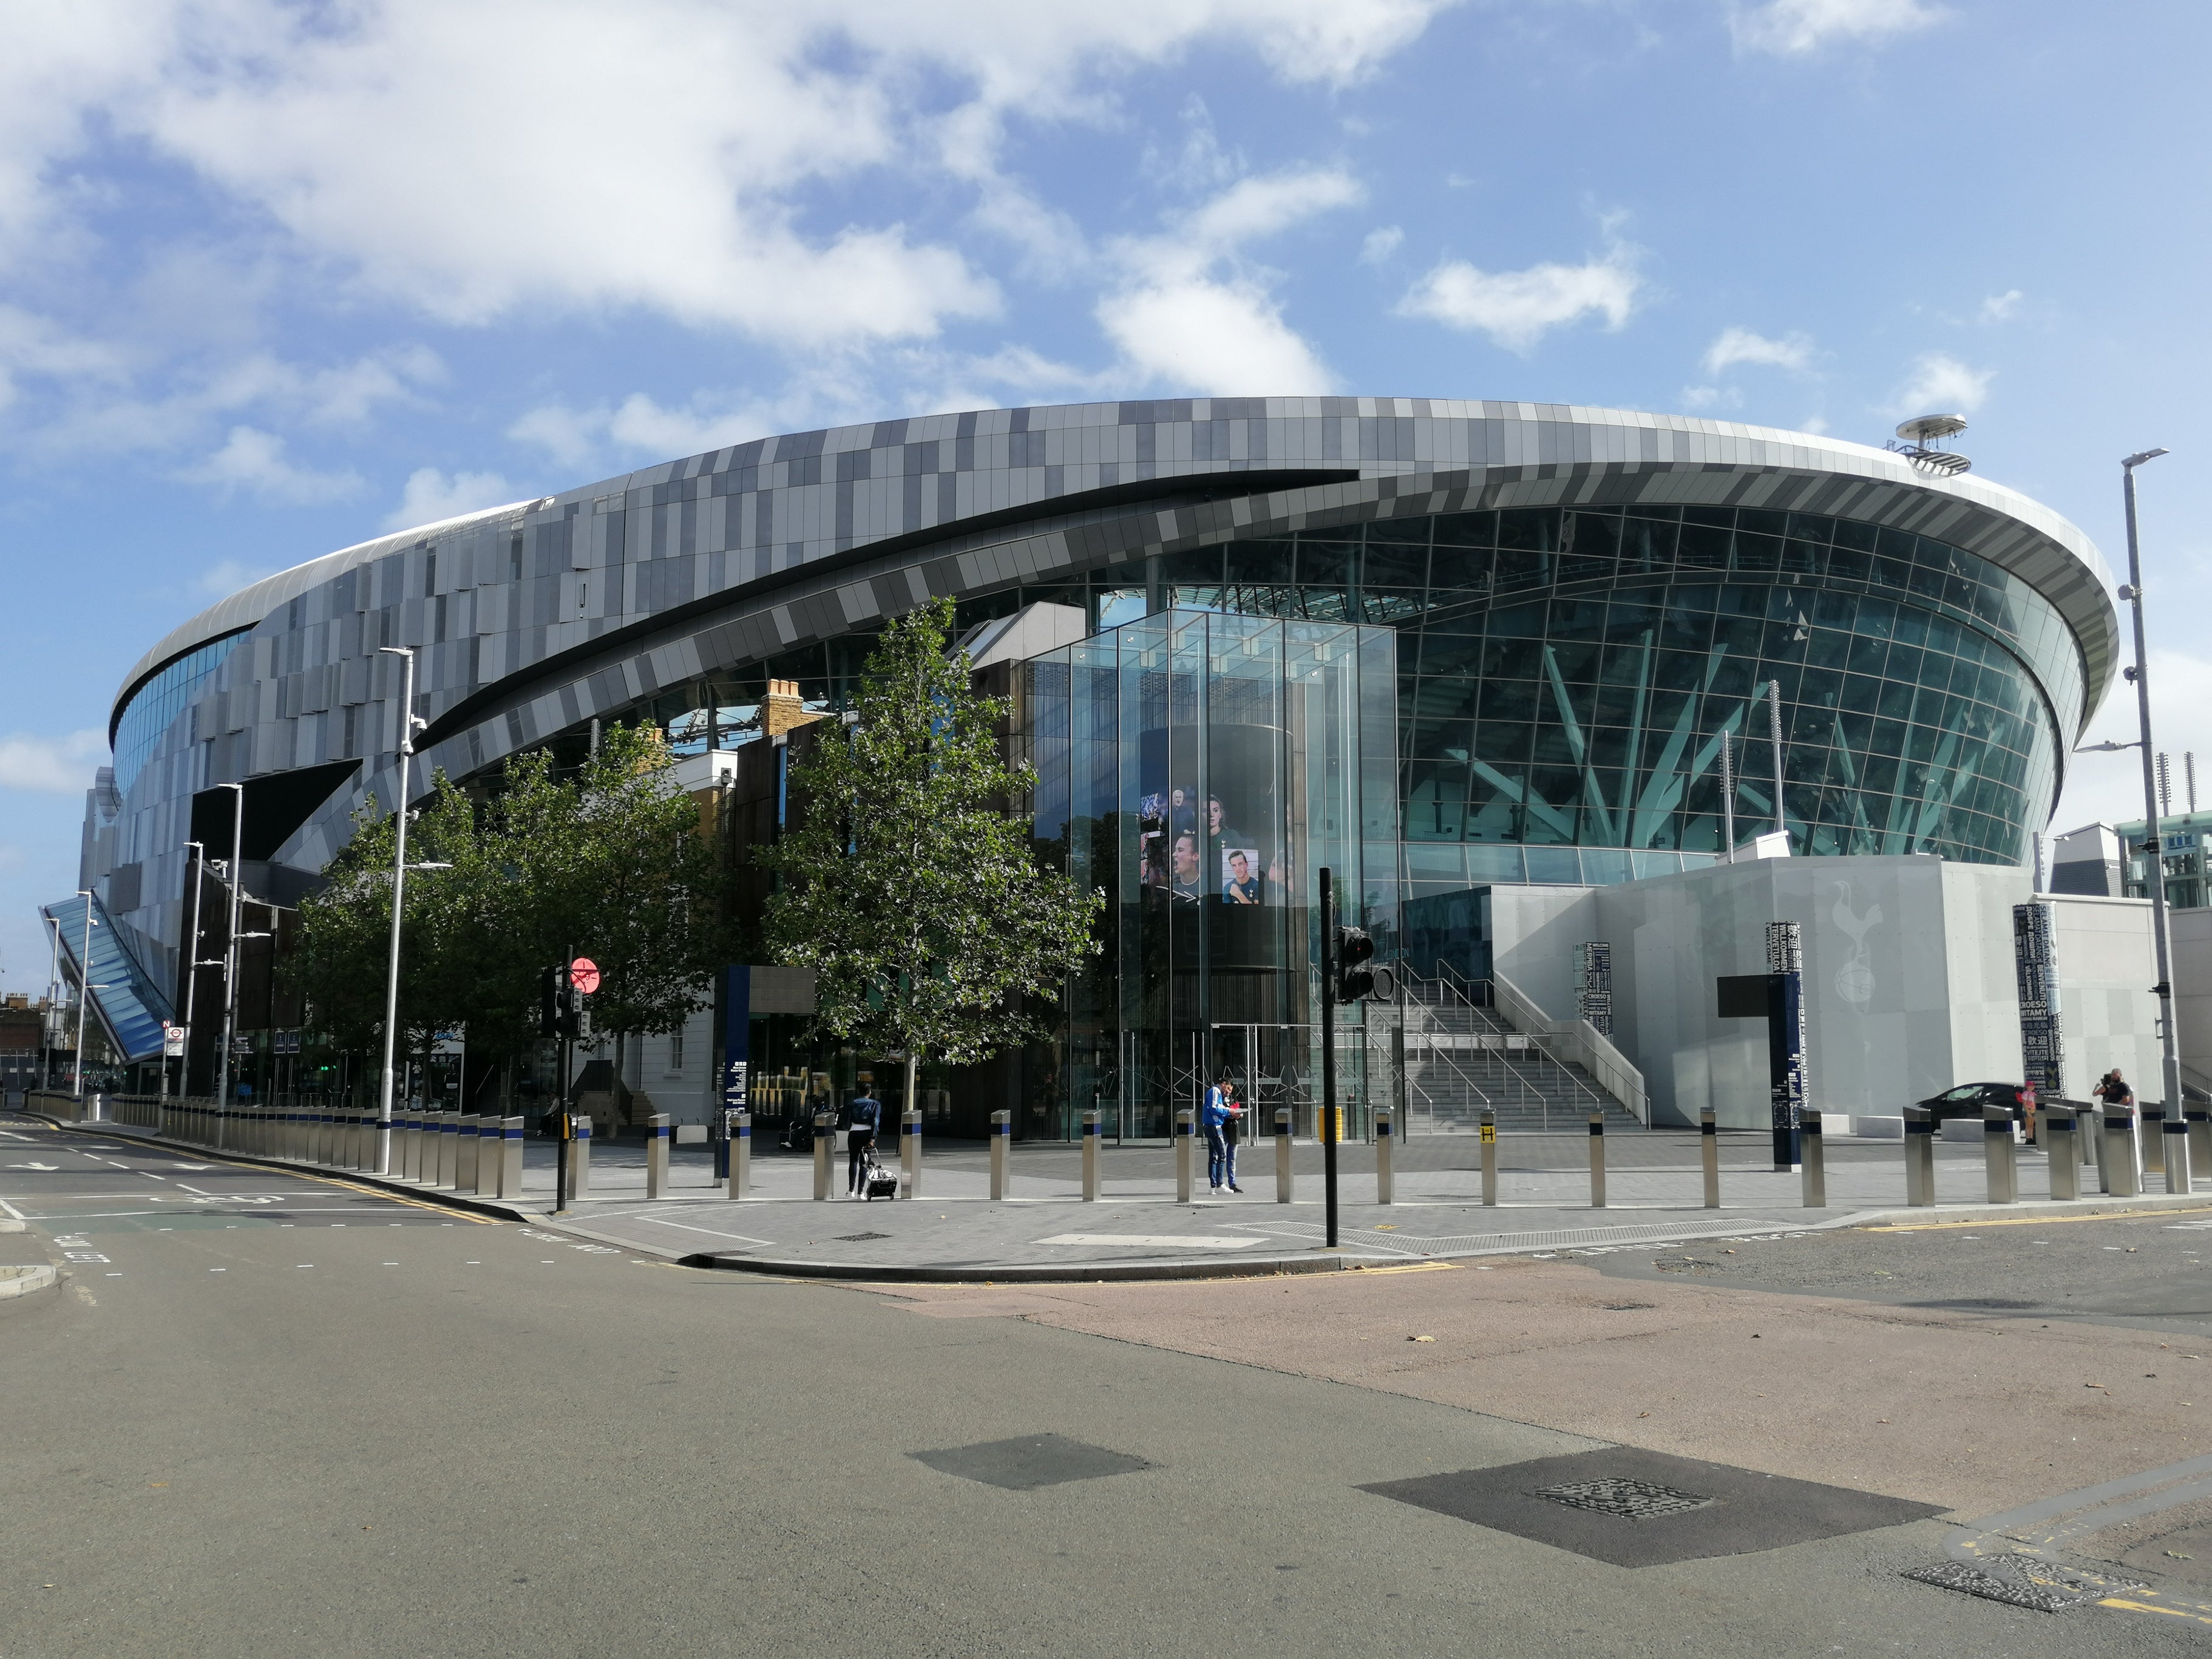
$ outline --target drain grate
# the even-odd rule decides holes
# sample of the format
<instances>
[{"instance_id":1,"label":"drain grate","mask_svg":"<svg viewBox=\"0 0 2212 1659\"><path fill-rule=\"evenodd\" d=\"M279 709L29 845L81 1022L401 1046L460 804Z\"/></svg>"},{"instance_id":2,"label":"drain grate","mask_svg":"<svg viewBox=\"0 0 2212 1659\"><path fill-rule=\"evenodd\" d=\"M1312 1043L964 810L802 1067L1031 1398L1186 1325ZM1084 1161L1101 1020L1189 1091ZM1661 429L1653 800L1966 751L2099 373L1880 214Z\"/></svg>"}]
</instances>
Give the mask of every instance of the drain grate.
<instances>
[{"instance_id":1,"label":"drain grate","mask_svg":"<svg viewBox=\"0 0 2212 1659\"><path fill-rule=\"evenodd\" d=\"M2064 1568L2033 1557L2017 1553L1990 1558L1976 1565L1954 1561L1905 1571L1905 1577L2021 1607L2053 1613L2100 1601L2115 1593L2142 1591L2148 1587L2140 1581L2107 1577Z\"/></svg>"},{"instance_id":2,"label":"drain grate","mask_svg":"<svg viewBox=\"0 0 2212 1659\"><path fill-rule=\"evenodd\" d=\"M1595 1480L1538 1489L1534 1495L1577 1509L1638 1521L1682 1513L1711 1505L1717 1499L1656 1483L1624 1477L1605 1477Z\"/></svg>"},{"instance_id":3,"label":"drain grate","mask_svg":"<svg viewBox=\"0 0 2212 1659\"><path fill-rule=\"evenodd\" d=\"M852 1235L839 1236L832 1242L864 1243L882 1241L893 1236L876 1231L864 1231Z\"/></svg>"}]
</instances>

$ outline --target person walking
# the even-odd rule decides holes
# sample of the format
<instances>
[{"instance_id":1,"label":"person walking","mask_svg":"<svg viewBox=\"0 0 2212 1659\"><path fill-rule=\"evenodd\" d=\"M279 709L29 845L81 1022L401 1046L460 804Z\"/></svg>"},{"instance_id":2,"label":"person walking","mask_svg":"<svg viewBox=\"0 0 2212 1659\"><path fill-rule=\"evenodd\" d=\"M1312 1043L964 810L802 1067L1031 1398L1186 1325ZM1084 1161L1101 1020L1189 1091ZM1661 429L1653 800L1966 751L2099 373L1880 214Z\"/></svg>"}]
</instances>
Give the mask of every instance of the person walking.
<instances>
[{"instance_id":1,"label":"person walking","mask_svg":"<svg viewBox=\"0 0 2212 1659\"><path fill-rule=\"evenodd\" d=\"M869 1152L872 1149L880 1123L882 1107L865 1081L860 1093L848 1102L842 1110L839 1127L848 1132L848 1197L860 1195L862 1171Z\"/></svg>"},{"instance_id":2,"label":"person walking","mask_svg":"<svg viewBox=\"0 0 2212 1659\"><path fill-rule=\"evenodd\" d=\"M1208 1091L1201 1119L1208 1143L1209 1177L1212 1195L1218 1197L1226 1191L1241 1194L1242 1189L1236 1183L1235 1156L1237 1125L1243 1109L1235 1099L1235 1084L1225 1072Z\"/></svg>"}]
</instances>

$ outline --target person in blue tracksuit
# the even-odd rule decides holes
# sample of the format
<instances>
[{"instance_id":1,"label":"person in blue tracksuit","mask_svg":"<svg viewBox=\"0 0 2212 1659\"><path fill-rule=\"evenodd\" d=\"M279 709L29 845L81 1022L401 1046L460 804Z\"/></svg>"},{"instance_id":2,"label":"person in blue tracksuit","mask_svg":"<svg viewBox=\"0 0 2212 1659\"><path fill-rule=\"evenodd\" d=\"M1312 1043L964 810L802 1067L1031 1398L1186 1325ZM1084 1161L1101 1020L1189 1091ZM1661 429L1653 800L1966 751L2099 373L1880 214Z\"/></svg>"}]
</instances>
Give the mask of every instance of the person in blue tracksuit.
<instances>
[{"instance_id":1,"label":"person in blue tracksuit","mask_svg":"<svg viewBox=\"0 0 2212 1659\"><path fill-rule=\"evenodd\" d=\"M1235 1164L1235 1126L1243 1109L1235 1098L1235 1085L1228 1074L1224 1073L1217 1084L1209 1089L1200 1118L1208 1144L1211 1194L1218 1197L1224 1190L1241 1194L1242 1188L1237 1185Z\"/></svg>"}]
</instances>

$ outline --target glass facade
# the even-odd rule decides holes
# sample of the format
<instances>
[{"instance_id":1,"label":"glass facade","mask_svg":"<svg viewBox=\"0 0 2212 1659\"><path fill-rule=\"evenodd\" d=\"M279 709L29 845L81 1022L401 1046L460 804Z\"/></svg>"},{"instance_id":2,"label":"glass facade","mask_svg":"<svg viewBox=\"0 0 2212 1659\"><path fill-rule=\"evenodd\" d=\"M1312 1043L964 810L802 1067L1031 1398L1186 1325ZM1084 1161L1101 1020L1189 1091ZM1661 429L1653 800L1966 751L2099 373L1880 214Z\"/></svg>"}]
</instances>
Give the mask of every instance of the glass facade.
<instances>
[{"instance_id":1,"label":"glass facade","mask_svg":"<svg viewBox=\"0 0 2212 1659\"><path fill-rule=\"evenodd\" d=\"M173 661L149 678L133 694L118 720L113 737L113 767L117 792L127 792L153 750L154 744L207 678L216 671L250 630L242 630L199 647Z\"/></svg>"},{"instance_id":2,"label":"glass facade","mask_svg":"<svg viewBox=\"0 0 2212 1659\"><path fill-rule=\"evenodd\" d=\"M1019 745L1035 768L1033 829L1042 856L1106 896L1102 953L1068 981L1054 1052L1028 1057L1029 1093L1044 1121L1026 1126L1030 1135L1070 1136L1086 1107L1103 1109L1109 1135L1161 1137L1223 1068L1246 1079L1264 1122L1279 1103L1294 1107L1302 1134L1311 1131L1319 944L1318 871L1331 870L1342 923L1395 918L1395 636L1389 629L1170 611L1023 663L1015 683ZM1350 1012L1346 1044L1358 1043L1357 1011ZM1364 1123L1354 1085L1350 1133Z\"/></svg>"},{"instance_id":3,"label":"glass facade","mask_svg":"<svg viewBox=\"0 0 2212 1659\"><path fill-rule=\"evenodd\" d=\"M2212 813L2191 813L2161 818L2158 827L2165 878L2165 896L2169 906L2175 908L2200 908L2207 903L2208 874L2212 872ZM2143 848L2151 829L2148 819L2113 826L2124 850L2124 896L2135 898L2150 897L2148 882L2149 855Z\"/></svg>"}]
</instances>

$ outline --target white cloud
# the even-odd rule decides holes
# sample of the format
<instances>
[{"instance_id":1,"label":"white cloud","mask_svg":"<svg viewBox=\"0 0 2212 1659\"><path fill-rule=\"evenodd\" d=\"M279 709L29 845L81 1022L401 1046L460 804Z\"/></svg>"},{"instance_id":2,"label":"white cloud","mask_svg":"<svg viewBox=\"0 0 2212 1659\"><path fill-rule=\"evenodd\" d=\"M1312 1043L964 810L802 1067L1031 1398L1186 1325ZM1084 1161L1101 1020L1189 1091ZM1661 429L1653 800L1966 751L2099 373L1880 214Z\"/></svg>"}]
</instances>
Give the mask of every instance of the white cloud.
<instances>
[{"instance_id":1,"label":"white cloud","mask_svg":"<svg viewBox=\"0 0 2212 1659\"><path fill-rule=\"evenodd\" d=\"M1363 193L1356 179L1339 169L1297 169L1241 179L1182 216L1161 236L1124 240L1113 251L1124 280L1098 302L1096 315L1130 375L1139 383L1159 383L1200 392L1288 396L1328 392L1336 382L1311 346L1284 319L1267 273L1244 260L1246 244L1277 234L1310 216L1356 203Z\"/></svg>"},{"instance_id":2,"label":"white cloud","mask_svg":"<svg viewBox=\"0 0 2212 1659\"><path fill-rule=\"evenodd\" d=\"M0 245L27 246L21 227L90 222L70 164L112 133L142 144L243 207L241 239L274 234L284 250L319 261L339 292L349 285L447 322L483 323L512 313L643 310L801 349L932 337L949 320L994 313L999 291L963 253L890 218L817 221L821 205L861 178L945 172L977 187L983 213L1035 242L1063 230L997 171L1007 119L1093 119L1111 108L1115 80L1211 46L1255 54L1280 80L1328 85L1356 82L1412 41L1447 0L1131 0L1101 7L978 0L955 8L869 0L635 0L613 9L594 0L379 0L306 12L282 0L82 0L14 10L0 76Z\"/></svg>"},{"instance_id":3,"label":"white cloud","mask_svg":"<svg viewBox=\"0 0 2212 1659\"><path fill-rule=\"evenodd\" d=\"M1917 0L1765 0L1765 3L1736 7L1730 17L1731 30L1738 48L1788 55L1804 55L1838 41L1875 41L1920 30L1939 21L1945 14Z\"/></svg>"},{"instance_id":4,"label":"white cloud","mask_svg":"<svg viewBox=\"0 0 2212 1659\"><path fill-rule=\"evenodd\" d=\"M202 462L177 472L180 480L211 486L227 499L242 489L268 505L313 505L349 498L360 491L364 481L353 471L326 472L295 465L286 458L286 441L279 436L246 425L234 426L223 447Z\"/></svg>"},{"instance_id":5,"label":"white cloud","mask_svg":"<svg viewBox=\"0 0 2212 1659\"><path fill-rule=\"evenodd\" d=\"M1432 319L1462 330L1484 332L1507 349L1526 353L1551 329L1595 313L1613 331L1624 326L1632 312L1641 279L1634 268L1635 249L1616 243L1603 258L1571 266L1549 263L1512 272L1486 272L1464 261L1443 261L1414 284L1395 308L1400 315Z\"/></svg>"},{"instance_id":6,"label":"white cloud","mask_svg":"<svg viewBox=\"0 0 2212 1659\"><path fill-rule=\"evenodd\" d=\"M1928 353L1915 360L1910 376L1891 400L1894 412L1905 416L1944 412L1971 414L1983 404L1995 372L1972 368L1945 353Z\"/></svg>"},{"instance_id":7,"label":"white cloud","mask_svg":"<svg viewBox=\"0 0 2212 1659\"><path fill-rule=\"evenodd\" d=\"M2010 320L2018 314L2025 298L2023 291L2014 287L2003 294L1985 297L1979 308L1978 319L1985 323L1999 323Z\"/></svg>"},{"instance_id":8,"label":"white cloud","mask_svg":"<svg viewBox=\"0 0 2212 1659\"><path fill-rule=\"evenodd\" d=\"M1363 264L1379 265L1387 261L1403 243L1404 233L1401 228L1395 225L1373 230L1364 239L1358 261Z\"/></svg>"},{"instance_id":9,"label":"white cloud","mask_svg":"<svg viewBox=\"0 0 2212 1659\"><path fill-rule=\"evenodd\" d=\"M1815 413L1805 416L1799 423L1798 429L1809 434L1826 434L1830 428L1830 423L1824 416Z\"/></svg>"},{"instance_id":10,"label":"white cloud","mask_svg":"<svg viewBox=\"0 0 2212 1659\"><path fill-rule=\"evenodd\" d=\"M1732 326L1724 330L1709 348L1702 362L1706 375L1716 377L1738 364L1778 368L1802 373L1809 369L1814 354L1814 342L1803 333L1794 332L1778 338L1770 338L1744 328Z\"/></svg>"},{"instance_id":11,"label":"white cloud","mask_svg":"<svg viewBox=\"0 0 2212 1659\"><path fill-rule=\"evenodd\" d=\"M1699 411L1718 408L1733 408L1740 406L1742 401L1741 392L1733 386L1724 388L1709 385L1685 386L1680 393L1680 399L1685 408Z\"/></svg>"},{"instance_id":12,"label":"white cloud","mask_svg":"<svg viewBox=\"0 0 2212 1659\"><path fill-rule=\"evenodd\" d=\"M400 503L384 520L385 530L395 531L436 522L508 502L513 497L505 479L497 473L459 471L450 476L432 466L416 469L405 482Z\"/></svg>"},{"instance_id":13,"label":"white cloud","mask_svg":"<svg viewBox=\"0 0 2212 1659\"><path fill-rule=\"evenodd\" d=\"M73 793L90 787L93 769L105 760L107 752L104 731L88 728L52 738L15 733L0 738L0 788L54 793Z\"/></svg>"}]
</instances>

